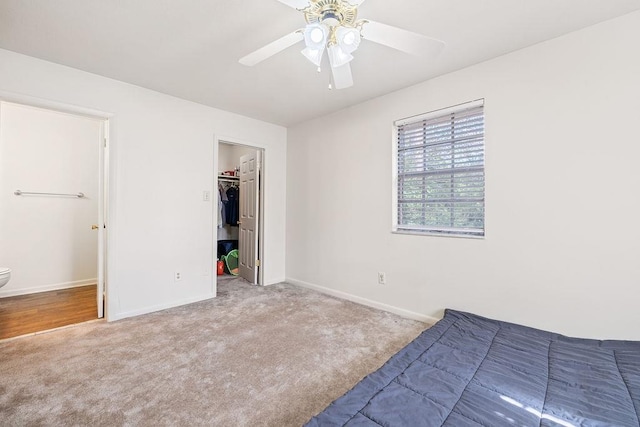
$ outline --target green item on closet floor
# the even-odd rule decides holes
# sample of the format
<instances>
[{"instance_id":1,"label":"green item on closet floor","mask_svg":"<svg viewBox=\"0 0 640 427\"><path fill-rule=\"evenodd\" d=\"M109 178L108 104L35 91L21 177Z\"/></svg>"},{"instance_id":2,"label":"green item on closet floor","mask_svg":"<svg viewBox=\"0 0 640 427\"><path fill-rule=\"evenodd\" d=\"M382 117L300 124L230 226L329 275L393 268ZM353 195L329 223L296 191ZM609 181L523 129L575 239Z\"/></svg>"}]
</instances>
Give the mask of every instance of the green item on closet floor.
<instances>
[{"instance_id":1,"label":"green item on closet floor","mask_svg":"<svg viewBox=\"0 0 640 427\"><path fill-rule=\"evenodd\" d=\"M233 275L237 276L239 272L238 266L239 262L238 258L239 258L238 250L233 248L227 255L222 257L228 272Z\"/></svg>"}]
</instances>

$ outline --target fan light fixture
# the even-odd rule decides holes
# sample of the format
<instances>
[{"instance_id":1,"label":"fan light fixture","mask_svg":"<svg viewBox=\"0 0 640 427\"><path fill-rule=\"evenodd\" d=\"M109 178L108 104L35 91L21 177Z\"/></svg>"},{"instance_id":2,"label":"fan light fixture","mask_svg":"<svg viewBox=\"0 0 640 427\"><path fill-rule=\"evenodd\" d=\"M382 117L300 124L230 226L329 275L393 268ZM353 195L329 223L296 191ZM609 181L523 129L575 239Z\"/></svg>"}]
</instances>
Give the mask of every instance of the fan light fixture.
<instances>
[{"instance_id":1,"label":"fan light fixture","mask_svg":"<svg viewBox=\"0 0 640 427\"><path fill-rule=\"evenodd\" d=\"M302 54L313 63L320 68L323 54L327 43L327 38L329 34L329 28L323 24L315 23L306 26L304 32L304 39L306 47L302 50Z\"/></svg>"},{"instance_id":2,"label":"fan light fixture","mask_svg":"<svg viewBox=\"0 0 640 427\"><path fill-rule=\"evenodd\" d=\"M345 52L350 53L354 52L358 47L360 43L361 39L361 35L359 30L355 28L339 27L336 30L336 40L339 45Z\"/></svg>"},{"instance_id":3,"label":"fan light fixture","mask_svg":"<svg viewBox=\"0 0 640 427\"><path fill-rule=\"evenodd\" d=\"M361 38L360 30L356 26L356 6L363 2L354 0L321 0L311 3L304 11L307 24L304 30L305 47L301 53L316 66L320 68L325 49L327 50L329 61L332 68L341 67L354 59L352 54L359 45Z\"/></svg>"},{"instance_id":4,"label":"fan light fixture","mask_svg":"<svg viewBox=\"0 0 640 427\"><path fill-rule=\"evenodd\" d=\"M309 24L305 29L305 44L309 47L317 48L326 44L328 31L327 27L324 25L315 23L313 24Z\"/></svg>"},{"instance_id":5,"label":"fan light fixture","mask_svg":"<svg viewBox=\"0 0 640 427\"><path fill-rule=\"evenodd\" d=\"M350 63L354 58L352 54L357 50L362 39L396 49L403 52L419 56L435 56L443 49L444 42L382 23L369 20L357 20L358 8L365 0L277 0L280 2L303 13L306 23L305 27L285 35L241 58L239 62L244 65L253 66L303 40L306 46L301 53L321 70L325 49L331 69L330 88L343 89L353 85L353 78Z\"/></svg>"}]
</instances>

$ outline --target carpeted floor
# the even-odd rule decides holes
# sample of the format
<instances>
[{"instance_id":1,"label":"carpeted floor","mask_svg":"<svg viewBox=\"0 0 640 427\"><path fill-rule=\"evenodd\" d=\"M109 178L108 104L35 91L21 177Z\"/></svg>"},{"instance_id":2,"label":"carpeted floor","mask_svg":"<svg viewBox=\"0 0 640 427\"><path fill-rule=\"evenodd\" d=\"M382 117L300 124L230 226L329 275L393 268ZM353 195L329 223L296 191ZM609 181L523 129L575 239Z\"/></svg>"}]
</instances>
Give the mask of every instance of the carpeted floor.
<instances>
[{"instance_id":1,"label":"carpeted floor","mask_svg":"<svg viewBox=\"0 0 640 427\"><path fill-rule=\"evenodd\" d=\"M111 323L102 322L83 324L71 328L0 343L0 418L2 425L133 425L300 426L367 374L376 369L423 330L424 324L287 284L258 288L238 279L220 281L216 299Z\"/></svg>"}]
</instances>

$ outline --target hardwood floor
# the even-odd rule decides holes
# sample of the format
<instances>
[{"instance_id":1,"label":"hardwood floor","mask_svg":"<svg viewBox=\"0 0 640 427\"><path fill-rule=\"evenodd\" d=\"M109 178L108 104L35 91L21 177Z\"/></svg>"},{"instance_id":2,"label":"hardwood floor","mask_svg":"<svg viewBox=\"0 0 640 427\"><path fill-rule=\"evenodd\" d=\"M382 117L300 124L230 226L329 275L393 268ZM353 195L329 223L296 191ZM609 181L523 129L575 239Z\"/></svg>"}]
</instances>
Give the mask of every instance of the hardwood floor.
<instances>
[{"instance_id":1,"label":"hardwood floor","mask_svg":"<svg viewBox=\"0 0 640 427\"><path fill-rule=\"evenodd\" d=\"M4 339L92 320L97 319L96 285L90 285L75 288L4 298L0 298L0 339Z\"/></svg>"}]
</instances>

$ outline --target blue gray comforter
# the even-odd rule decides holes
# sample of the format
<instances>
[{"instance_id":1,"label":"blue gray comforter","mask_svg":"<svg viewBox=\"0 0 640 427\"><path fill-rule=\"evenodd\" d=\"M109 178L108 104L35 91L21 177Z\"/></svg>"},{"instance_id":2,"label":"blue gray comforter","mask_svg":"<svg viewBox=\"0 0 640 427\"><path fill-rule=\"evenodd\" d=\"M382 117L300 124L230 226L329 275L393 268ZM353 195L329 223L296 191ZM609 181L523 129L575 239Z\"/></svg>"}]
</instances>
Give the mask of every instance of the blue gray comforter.
<instances>
[{"instance_id":1,"label":"blue gray comforter","mask_svg":"<svg viewBox=\"0 0 640 427\"><path fill-rule=\"evenodd\" d=\"M603 341L578 339L446 309L445 317L392 357L383 367L368 376L309 422L308 426L522 426L639 426L640 400L640 342L620 341Z\"/></svg>"}]
</instances>

